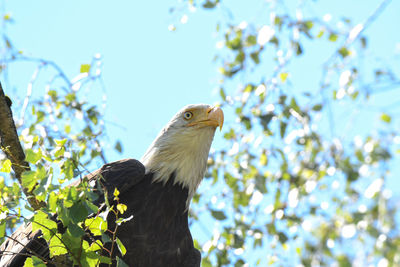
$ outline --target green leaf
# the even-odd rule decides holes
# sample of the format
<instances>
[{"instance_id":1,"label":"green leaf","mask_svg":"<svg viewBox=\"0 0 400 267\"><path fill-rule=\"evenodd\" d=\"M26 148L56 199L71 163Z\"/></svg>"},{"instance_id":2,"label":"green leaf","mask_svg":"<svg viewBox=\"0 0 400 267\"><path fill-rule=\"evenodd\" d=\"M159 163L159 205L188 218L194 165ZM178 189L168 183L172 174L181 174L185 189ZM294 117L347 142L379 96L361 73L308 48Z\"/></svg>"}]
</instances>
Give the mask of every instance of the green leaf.
<instances>
[{"instance_id":1,"label":"green leaf","mask_svg":"<svg viewBox=\"0 0 400 267\"><path fill-rule=\"evenodd\" d=\"M57 159L58 158L63 157L65 152L65 148L63 147L58 148L55 152L54 155Z\"/></svg>"},{"instance_id":2,"label":"green leaf","mask_svg":"<svg viewBox=\"0 0 400 267\"><path fill-rule=\"evenodd\" d=\"M93 242L87 250L90 251L98 251L102 249L103 248L99 245L98 240L97 242Z\"/></svg>"},{"instance_id":3,"label":"green leaf","mask_svg":"<svg viewBox=\"0 0 400 267\"><path fill-rule=\"evenodd\" d=\"M67 228L67 230L70 234L71 236L75 237L79 237L79 238L83 236L85 234L84 230L75 223L70 223Z\"/></svg>"},{"instance_id":4,"label":"green leaf","mask_svg":"<svg viewBox=\"0 0 400 267\"><path fill-rule=\"evenodd\" d=\"M381 120L386 123L390 123L391 121L391 116L385 113L382 113L380 117Z\"/></svg>"},{"instance_id":5,"label":"green leaf","mask_svg":"<svg viewBox=\"0 0 400 267\"><path fill-rule=\"evenodd\" d=\"M300 114L301 112L300 108L297 103L296 99L294 97L291 99L290 106L290 107L298 113Z\"/></svg>"},{"instance_id":6,"label":"green leaf","mask_svg":"<svg viewBox=\"0 0 400 267\"><path fill-rule=\"evenodd\" d=\"M5 180L3 176L0 176L0 193L1 191L5 186Z\"/></svg>"},{"instance_id":7,"label":"green leaf","mask_svg":"<svg viewBox=\"0 0 400 267\"><path fill-rule=\"evenodd\" d=\"M237 260L234 266L234 267L238 267L245 266L245 262L241 259L238 260L238 262Z\"/></svg>"},{"instance_id":8,"label":"green leaf","mask_svg":"<svg viewBox=\"0 0 400 267\"><path fill-rule=\"evenodd\" d=\"M309 20L307 21L306 22L305 20L304 25L307 29L308 30L310 30L313 26L314 25L313 21Z\"/></svg>"},{"instance_id":9,"label":"green leaf","mask_svg":"<svg viewBox=\"0 0 400 267\"><path fill-rule=\"evenodd\" d=\"M4 237L5 236L6 226L6 222L7 221L3 220L1 222L0 220L1 224L0 222L0 242L2 242L2 238L1 237Z\"/></svg>"},{"instance_id":10,"label":"green leaf","mask_svg":"<svg viewBox=\"0 0 400 267\"><path fill-rule=\"evenodd\" d=\"M221 211L211 210L211 214L215 219L220 220L225 220L227 218L223 211Z\"/></svg>"},{"instance_id":11,"label":"green leaf","mask_svg":"<svg viewBox=\"0 0 400 267\"><path fill-rule=\"evenodd\" d=\"M125 247L122 243L118 237L116 240L116 241L118 248L122 255L123 257L126 253L126 249Z\"/></svg>"},{"instance_id":12,"label":"green leaf","mask_svg":"<svg viewBox=\"0 0 400 267\"><path fill-rule=\"evenodd\" d=\"M21 177L22 181L22 185L23 187L28 189L29 191L33 189L37 182L36 173L35 171L26 171L22 173Z\"/></svg>"},{"instance_id":13,"label":"green leaf","mask_svg":"<svg viewBox=\"0 0 400 267\"><path fill-rule=\"evenodd\" d=\"M26 149L25 153L26 155L25 160L29 162L29 163L36 164L42 157L43 156L41 151L40 149L36 152L35 152L31 149Z\"/></svg>"},{"instance_id":14,"label":"green leaf","mask_svg":"<svg viewBox=\"0 0 400 267\"><path fill-rule=\"evenodd\" d=\"M117 258L117 267L129 267L123 260L118 257Z\"/></svg>"},{"instance_id":15,"label":"green leaf","mask_svg":"<svg viewBox=\"0 0 400 267\"><path fill-rule=\"evenodd\" d=\"M287 126L287 123L282 121L280 123L280 137L283 138L284 138Z\"/></svg>"},{"instance_id":16,"label":"green leaf","mask_svg":"<svg viewBox=\"0 0 400 267\"><path fill-rule=\"evenodd\" d=\"M79 201L72 206L69 211L70 217L73 222L77 223L81 222L88 216L88 212L85 206L83 205L81 201Z\"/></svg>"},{"instance_id":17,"label":"green leaf","mask_svg":"<svg viewBox=\"0 0 400 267\"><path fill-rule=\"evenodd\" d=\"M71 125L67 124L64 126L64 130L68 135L71 131Z\"/></svg>"},{"instance_id":18,"label":"green leaf","mask_svg":"<svg viewBox=\"0 0 400 267\"><path fill-rule=\"evenodd\" d=\"M214 3L210 1L208 1L203 4L203 8L210 9L215 7L217 3L217 2Z\"/></svg>"},{"instance_id":19,"label":"green leaf","mask_svg":"<svg viewBox=\"0 0 400 267\"><path fill-rule=\"evenodd\" d=\"M67 195L67 200L69 200L72 204L78 201L79 197L78 190L74 187L72 187L67 189L66 188L65 192Z\"/></svg>"},{"instance_id":20,"label":"green leaf","mask_svg":"<svg viewBox=\"0 0 400 267\"><path fill-rule=\"evenodd\" d=\"M64 138L65 139L61 139L57 140L59 139L54 139L54 140L56 143L58 147L62 147L65 146L65 145L68 140Z\"/></svg>"},{"instance_id":21,"label":"green leaf","mask_svg":"<svg viewBox=\"0 0 400 267\"><path fill-rule=\"evenodd\" d=\"M101 238L103 242L103 243L107 243L112 242L112 241L108 235L107 234L103 234L102 233Z\"/></svg>"},{"instance_id":22,"label":"green leaf","mask_svg":"<svg viewBox=\"0 0 400 267\"><path fill-rule=\"evenodd\" d=\"M279 26L279 27L283 25L283 22L282 17L278 16L275 16L274 23L275 25Z\"/></svg>"},{"instance_id":23,"label":"green leaf","mask_svg":"<svg viewBox=\"0 0 400 267\"><path fill-rule=\"evenodd\" d=\"M9 21L12 20L12 17L10 13L8 13L4 15L3 18L5 21Z\"/></svg>"},{"instance_id":24,"label":"green leaf","mask_svg":"<svg viewBox=\"0 0 400 267\"><path fill-rule=\"evenodd\" d=\"M87 112L89 119L94 123L92 124L97 125L98 123L99 118L98 120L98 118L100 114L99 113L96 109L96 107L92 107L88 109Z\"/></svg>"},{"instance_id":25,"label":"green leaf","mask_svg":"<svg viewBox=\"0 0 400 267\"><path fill-rule=\"evenodd\" d=\"M296 51L296 55L298 56L302 54L303 53L303 49L299 42L293 42L293 45Z\"/></svg>"},{"instance_id":26,"label":"green leaf","mask_svg":"<svg viewBox=\"0 0 400 267\"><path fill-rule=\"evenodd\" d=\"M33 257L30 257L26 259L24 264L23 267L46 267L46 264L39 258L35 256L31 256Z\"/></svg>"},{"instance_id":27,"label":"green leaf","mask_svg":"<svg viewBox=\"0 0 400 267\"><path fill-rule=\"evenodd\" d=\"M345 47L341 47L338 51L338 53L343 57L341 58L345 58L350 55L350 51Z\"/></svg>"},{"instance_id":28,"label":"green leaf","mask_svg":"<svg viewBox=\"0 0 400 267\"><path fill-rule=\"evenodd\" d=\"M287 242L288 240L288 238L285 233L281 232L279 232L278 235L280 243L283 244Z\"/></svg>"},{"instance_id":29,"label":"green leaf","mask_svg":"<svg viewBox=\"0 0 400 267\"><path fill-rule=\"evenodd\" d=\"M111 264L112 262L110 258L105 256L101 256L99 257L100 263Z\"/></svg>"},{"instance_id":30,"label":"green leaf","mask_svg":"<svg viewBox=\"0 0 400 267\"><path fill-rule=\"evenodd\" d=\"M62 169L62 173L64 174L66 179L72 179L74 176L74 172L75 166L72 160L70 159L68 159L64 161L61 168Z\"/></svg>"},{"instance_id":31,"label":"green leaf","mask_svg":"<svg viewBox=\"0 0 400 267\"><path fill-rule=\"evenodd\" d=\"M312 109L312 110L316 111L320 111L322 108L323 107L322 104L317 104L313 106Z\"/></svg>"},{"instance_id":32,"label":"green leaf","mask_svg":"<svg viewBox=\"0 0 400 267\"><path fill-rule=\"evenodd\" d=\"M351 267L352 265L351 261L350 261L346 255L339 255L337 258L338 262L340 267Z\"/></svg>"},{"instance_id":33,"label":"green leaf","mask_svg":"<svg viewBox=\"0 0 400 267\"><path fill-rule=\"evenodd\" d=\"M96 217L94 218L90 218L85 220L85 225L90 231L93 235L98 236L102 235L107 229L107 222L105 221L100 217Z\"/></svg>"},{"instance_id":34,"label":"green leaf","mask_svg":"<svg viewBox=\"0 0 400 267\"><path fill-rule=\"evenodd\" d=\"M245 116L243 116L239 119L241 119L241 121L245 126L246 130L250 130L252 127L252 125L249 117Z\"/></svg>"},{"instance_id":35,"label":"green leaf","mask_svg":"<svg viewBox=\"0 0 400 267\"><path fill-rule=\"evenodd\" d=\"M226 99L226 95L224 90L221 86L219 93L220 93L220 96L224 102Z\"/></svg>"},{"instance_id":36,"label":"green leaf","mask_svg":"<svg viewBox=\"0 0 400 267\"><path fill-rule=\"evenodd\" d=\"M201 264L202 267L211 267L213 266L211 262L208 258L203 258Z\"/></svg>"},{"instance_id":37,"label":"green leaf","mask_svg":"<svg viewBox=\"0 0 400 267\"><path fill-rule=\"evenodd\" d=\"M43 121L46 115L45 113L41 111L37 111L36 116L37 114L37 119L36 123L39 123Z\"/></svg>"},{"instance_id":38,"label":"green leaf","mask_svg":"<svg viewBox=\"0 0 400 267\"><path fill-rule=\"evenodd\" d=\"M336 42L338 38L338 35L334 33L331 33L328 38L328 40L332 42Z\"/></svg>"},{"instance_id":39,"label":"green leaf","mask_svg":"<svg viewBox=\"0 0 400 267\"><path fill-rule=\"evenodd\" d=\"M287 80L288 76L288 73L282 72L284 73L280 73L279 76L280 80L281 78L282 83L283 83Z\"/></svg>"},{"instance_id":40,"label":"green leaf","mask_svg":"<svg viewBox=\"0 0 400 267\"><path fill-rule=\"evenodd\" d=\"M88 73L90 71L91 65L89 64L82 64L80 67L80 73Z\"/></svg>"},{"instance_id":41,"label":"green leaf","mask_svg":"<svg viewBox=\"0 0 400 267\"><path fill-rule=\"evenodd\" d=\"M55 234L57 230L57 223L52 220L48 218L48 214L44 213L44 212L40 210L38 211L37 211L33 218L32 227L32 231L34 232L38 230L41 230L44 239L48 241Z\"/></svg>"},{"instance_id":42,"label":"green leaf","mask_svg":"<svg viewBox=\"0 0 400 267\"><path fill-rule=\"evenodd\" d=\"M116 150L120 153L122 153L122 145L120 141L117 141L114 147L115 149Z\"/></svg>"},{"instance_id":43,"label":"green leaf","mask_svg":"<svg viewBox=\"0 0 400 267\"><path fill-rule=\"evenodd\" d=\"M267 165L268 161L268 158L266 154L264 153L263 152L260 156L260 161L259 159L260 165L264 166Z\"/></svg>"},{"instance_id":44,"label":"green leaf","mask_svg":"<svg viewBox=\"0 0 400 267\"><path fill-rule=\"evenodd\" d=\"M268 129L268 126L270 122L275 115L274 113L266 113L268 114L261 115L260 118L260 123L263 127L265 131L266 130Z\"/></svg>"},{"instance_id":45,"label":"green leaf","mask_svg":"<svg viewBox=\"0 0 400 267\"><path fill-rule=\"evenodd\" d=\"M251 59L253 60L255 64L259 64L260 62L259 56L259 52L257 51L258 52L254 52L250 54Z\"/></svg>"},{"instance_id":46,"label":"green leaf","mask_svg":"<svg viewBox=\"0 0 400 267\"><path fill-rule=\"evenodd\" d=\"M366 37L361 37L360 40L362 48L366 48L367 46L367 41Z\"/></svg>"},{"instance_id":47,"label":"green leaf","mask_svg":"<svg viewBox=\"0 0 400 267\"><path fill-rule=\"evenodd\" d=\"M51 212L56 212L57 207L58 205L57 206L58 197L54 191L50 193L48 199L48 206Z\"/></svg>"},{"instance_id":48,"label":"green leaf","mask_svg":"<svg viewBox=\"0 0 400 267\"><path fill-rule=\"evenodd\" d=\"M53 238L52 237L49 244L50 256L52 257L58 255L62 255L67 253L68 251L65 246L61 241L60 239L64 237L61 237L61 234L57 233Z\"/></svg>"},{"instance_id":49,"label":"green leaf","mask_svg":"<svg viewBox=\"0 0 400 267\"><path fill-rule=\"evenodd\" d=\"M250 47L251 46L258 44L257 43L257 37L254 35L249 35L246 40L246 41Z\"/></svg>"},{"instance_id":50,"label":"green leaf","mask_svg":"<svg viewBox=\"0 0 400 267\"><path fill-rule=\"evenodd\" d=\"M91 213L97 213L99 209L99 207L95 205L90 201L85 201L84 203L86 206L90 214ZM96 196L96 200L98 196L94 194L93 195L95 198Z\"/></svg>"}]
</instances>

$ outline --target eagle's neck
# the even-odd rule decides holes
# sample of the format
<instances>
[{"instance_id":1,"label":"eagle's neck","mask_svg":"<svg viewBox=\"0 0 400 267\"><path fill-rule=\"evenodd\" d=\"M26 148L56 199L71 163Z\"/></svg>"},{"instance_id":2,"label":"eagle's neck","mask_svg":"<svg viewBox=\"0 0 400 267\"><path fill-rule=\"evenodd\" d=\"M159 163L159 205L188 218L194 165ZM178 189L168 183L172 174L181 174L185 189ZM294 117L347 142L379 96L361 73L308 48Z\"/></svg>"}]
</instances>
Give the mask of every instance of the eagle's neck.
<instances>
[{"instance_id":1,"label":"eagle's neck","mask_svg":"<svg viewBox=\"0 0 400 267\"><path fill-rule=\"evenodd\" d=\"M185 205L189 207L190 202L198 186L203 178L206 169L208 156L215 130L216 129L208 127L209 128L198 129L191 131L182 131L171 129L163 130L150 147L141 160L146 168L146 172L154 172L153 181L166 183L170 177L174 177L174 184L179 184L188 189L188 197Z\"/></svg>"}]
</instances>

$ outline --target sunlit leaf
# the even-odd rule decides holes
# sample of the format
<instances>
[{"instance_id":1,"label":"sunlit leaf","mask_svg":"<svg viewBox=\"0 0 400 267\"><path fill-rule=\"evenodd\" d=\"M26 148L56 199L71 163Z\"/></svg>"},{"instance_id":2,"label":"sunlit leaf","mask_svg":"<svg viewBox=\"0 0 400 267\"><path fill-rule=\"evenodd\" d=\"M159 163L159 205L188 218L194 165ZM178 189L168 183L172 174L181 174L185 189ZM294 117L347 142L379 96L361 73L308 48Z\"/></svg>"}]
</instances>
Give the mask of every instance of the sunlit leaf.
<instances>
[{"instance_id":1,"label":"sunlit leaf","mask_svg":"<svg viewBox=\"0 0 400 267\"><path fill-rule=\"evenodd\" d=\"M11 166L12 164L10 160L8 159L7 159L3 161L2 164L1 169L0 167L0 172L9 173L11 172Z\"/></svg>"},{"instance_id":2,"label":"sunlit leaf","mask_svg":"<svg viewBox=\"0 0 400 267\"><path fill-rule=\"evenodd\" d=\"M88 73L90 71L91 65L89 64L82 64L80 67L80 72L83 73Z\"/></svg>"},{"instance_id":3,"label":"sunlit leaf","mask_svg":"<svg viewBox=\"0 0 400 267\"><path fill-rule=\"evenodd\" d=\"M125 247L119 239L117 237L116 241L118 248L122 255L125 255L126 253L126 249Z\"/></svg>"},{"instance_id":4,"label":"sunlit leaf","mask_svg":"<svg viewBox=\"0 0 400 267\"><path fill-rule=\"evenodd\" d=\"M25 261L23 267L46 267L46 264L39 258L35 256L31 256L33 257L28 257Z\"/></svg>"},{"instance_id":5,"label":"sunlit leaf","mask_svg":"<svg viewBox=\"0 0 400 267\"><path fill-rule=\"evenodd\" d=\"M35 164L42 158L42 154L40 149L36 152L35 152L31 149L27 149L25 150L26 158L24 159L30 163Z\"/></svg>"},{"instance_id":6,"label":"sunlit leaf","mask_svg":"<svg viewBox=\"0 0 400 267\"><path fill-rule=\"evenodd\" d=\"M26 171L22 173L21 178L22 182L22 186L28 189L28 190L32 190L35 185L37 182L36 172L34 171Z\"/></svg>"},{"instance_id":7,"label":"sunlit leaf","mask_svg":"<svg viewBox=\"0 0 400 267\"><path fill-rule=\"evenodd\" d=\"M68 251L64 244L61 240L62 238L61 234L56 234L50 241L49 245L50 255L52 257L54 256L66 254Z\"/></svg>"},{"instance_id":8,"label":"sunlit leaf","mask_svg":"<svg viewBox=\"0 0 400 267\"><path fill-rule=\"evenodd\" d=\"M385 122L388 123L392 122L391 121L391 116L387 115L389 114L383 113L382 112L380 119Z\"/></svg>"},{"instance_id":9,"label":"sunlit leaf","mask_svg":"<svg viewBox=\"0 0 400 267\"><path fill-rule=\"evenodd\" d=\"M117 208L120 213L121 214L125 214L123 213L127 210L127 206L123 204L117 204Z\"/></svg>"}]
</instances>

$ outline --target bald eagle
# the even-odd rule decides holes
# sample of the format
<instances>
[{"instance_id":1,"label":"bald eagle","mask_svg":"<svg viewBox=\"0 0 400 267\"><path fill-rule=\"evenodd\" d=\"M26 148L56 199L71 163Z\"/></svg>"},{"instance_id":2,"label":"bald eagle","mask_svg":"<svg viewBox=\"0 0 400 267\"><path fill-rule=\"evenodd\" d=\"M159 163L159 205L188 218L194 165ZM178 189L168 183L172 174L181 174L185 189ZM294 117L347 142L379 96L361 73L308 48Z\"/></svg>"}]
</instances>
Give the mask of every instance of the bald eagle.
<instances>
[{"instance_id":1,"label":"bald eagle","mask_svg":"<svg viewBox=\"0 0 400 267\"><path fill-rule=\"evenodd\" d=\"M104 182L107 191L112 192L116 187L120 192L120 202L128 205L124 216L133 218L118 227L117 235L128 250L123 257L124 262L133 267L184 266L200 266L201 257L199 251L194 248L192 237L188 225L188 210L190 202L205 173L209 150L217 127L222 128L224 118L222 109L205 104L187 105L180 110L162 130L145 153L140 162L133 159L122 160L107 164L88 176L90 180L98 181L100 176ZM0 266L22 266L29 255L40 255L48 259L48 248L45 241L40 238L40 233L32 233L30 225L20 227L13 235L11 239L6 240L0 248ZM110 230L115 224L115 219L109 215L108 222Z\"/></svg>"}]
</instances>

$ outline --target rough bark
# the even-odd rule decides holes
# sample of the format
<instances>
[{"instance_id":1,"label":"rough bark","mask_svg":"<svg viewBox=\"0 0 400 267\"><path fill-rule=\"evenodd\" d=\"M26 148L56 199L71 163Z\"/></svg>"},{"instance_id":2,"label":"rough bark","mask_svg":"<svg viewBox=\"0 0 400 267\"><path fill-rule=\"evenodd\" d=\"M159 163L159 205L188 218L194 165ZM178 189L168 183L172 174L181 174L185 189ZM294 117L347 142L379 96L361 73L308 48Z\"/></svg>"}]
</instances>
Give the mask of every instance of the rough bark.
<instances>
[{"instance_id":1,"label":"rough bark","mask_svg":"<svg viewBox=\"0 0 400 267\"><path fill-rule=\"evenodd\" d=\"M11 108L11 103L10 99L6 97L0 82L0 142L1 148L5 153L7 157L12 163L12 168L18 181L22 187L21 176L24 171L29 171L30 169L28 162L25 161L25 155L22 147L19 140L15 124L13 118ZM27 188L23 188L23 192L24 192L31 207L35 210L37 210L46 204L37 200L34 195L33 192L28 190Z\"/></svg>"}]
</instances>

